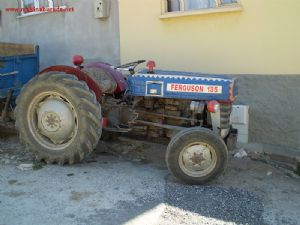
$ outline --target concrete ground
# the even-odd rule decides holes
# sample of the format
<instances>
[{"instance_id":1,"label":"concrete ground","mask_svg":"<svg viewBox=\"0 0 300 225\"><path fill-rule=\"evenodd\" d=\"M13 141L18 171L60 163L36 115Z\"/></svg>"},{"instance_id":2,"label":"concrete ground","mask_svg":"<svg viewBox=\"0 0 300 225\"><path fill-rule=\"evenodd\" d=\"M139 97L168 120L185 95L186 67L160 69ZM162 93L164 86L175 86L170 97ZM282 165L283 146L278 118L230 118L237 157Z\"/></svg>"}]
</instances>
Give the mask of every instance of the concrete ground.
<instances>
[{"instance_id":1,"label":"concrete ground","mask_svg":"<svg viewBox=\"0 0 300 225\"><path fill-rule=\"evenodd\" d=\"M138 141L132 141L122 138L116 142L100 145L98 149L110 150L111 154L100 154L97 150L81 164L63 167L56 165L49 166L34 164L34 170L22 170L16 167L25 163L32 163L30 154L24 152L18 141L17 137L0 137L0 225L56 225L85 225L143 224L150 225L203 224L241 224L258 225L262 224L275 225L280 224L295 225L300 224L299 210L300 206L300 179L289 172L263 163L247 159L237 159L231 158L225 174L215 181L204 186L188 186L177 182L169 175L164 160L165 146Z\"/></svg>"}]
</instances>

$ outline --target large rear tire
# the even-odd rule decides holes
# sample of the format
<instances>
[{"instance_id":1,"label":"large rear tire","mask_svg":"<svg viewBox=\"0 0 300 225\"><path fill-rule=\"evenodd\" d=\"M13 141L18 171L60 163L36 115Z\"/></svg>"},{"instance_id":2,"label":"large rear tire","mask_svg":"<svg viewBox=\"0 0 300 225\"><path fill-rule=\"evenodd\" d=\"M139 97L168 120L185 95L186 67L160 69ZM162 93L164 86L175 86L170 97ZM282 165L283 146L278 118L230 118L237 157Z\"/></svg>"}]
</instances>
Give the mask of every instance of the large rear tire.
<instances>
[{"instance_id":1,"label":"large rear tire","mask_svg":"<svg viewBox=\"0 0 300 225\"><path fill-rule=\"evenodd\" d=\"M225 169L227 162L227 147L222 139L210 130L202 128L189 128L181 131L174 136L168 146L166 154L166 162L169 170L176 179L188 184L204 184L218 177Z\"/></svg>"},{"instance_id":2,"label":"large rear tire","mask_svg":"<svg viewBox=\"0 0 300 225\"><path fill-rule=\"evenodd\" d=\"M16 126L19 132L20 140L25 146L27 150L33 152L38 160L44 161L48 163L71 164L81 161L87 155L95 148L101 136L102 129L101 122L101 109L100 105L97 101L94 93L90 90L85 82L78 80L75 76L58 72L52 72L46 74L34 77L30 82L25 85L17 99L17 103L15 111L16 122Z\"/></svg>"}]
</instances>

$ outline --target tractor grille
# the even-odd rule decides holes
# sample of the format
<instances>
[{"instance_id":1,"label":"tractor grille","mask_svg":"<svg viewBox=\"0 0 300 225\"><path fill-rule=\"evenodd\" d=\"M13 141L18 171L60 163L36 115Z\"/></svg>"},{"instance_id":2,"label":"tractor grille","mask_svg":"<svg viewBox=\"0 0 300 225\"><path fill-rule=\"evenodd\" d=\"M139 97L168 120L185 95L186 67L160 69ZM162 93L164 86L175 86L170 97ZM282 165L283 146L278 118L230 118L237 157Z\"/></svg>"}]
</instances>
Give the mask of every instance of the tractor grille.
<instances>
[{"instance_id":1,"label":"tractor grille","mask_svg":"<svg viewBox=\"0 0 300 225\"><path fill-rule=\"evenodd\" d=\"M220 107L220 128L222 129L226 129L230 128L230 116L232 109L232 104L221 104Z\"/></svg>"}]
</instances>

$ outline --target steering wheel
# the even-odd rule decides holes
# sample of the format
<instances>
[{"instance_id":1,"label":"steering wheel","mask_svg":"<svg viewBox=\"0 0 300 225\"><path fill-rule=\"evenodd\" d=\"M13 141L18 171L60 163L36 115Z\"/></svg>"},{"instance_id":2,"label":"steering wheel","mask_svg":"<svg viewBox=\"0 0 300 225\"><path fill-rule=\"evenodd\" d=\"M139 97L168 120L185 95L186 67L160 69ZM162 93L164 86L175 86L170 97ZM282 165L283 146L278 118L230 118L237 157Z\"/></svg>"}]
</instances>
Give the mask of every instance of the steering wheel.
<instances>
[{"instance_id":1,"label":"steering wheel","mask_svg":"<svg viewBox=\"0 0 300 225\"><path fill-rule=\"evenodd\" d=\"M114 69L119 70L129 71L132 74L134 74L135 70L134 72L135 69L138 65L146 62L146 60L140 60L132 62L117 66L113 67Z\"/></svg>"}]
</instances>

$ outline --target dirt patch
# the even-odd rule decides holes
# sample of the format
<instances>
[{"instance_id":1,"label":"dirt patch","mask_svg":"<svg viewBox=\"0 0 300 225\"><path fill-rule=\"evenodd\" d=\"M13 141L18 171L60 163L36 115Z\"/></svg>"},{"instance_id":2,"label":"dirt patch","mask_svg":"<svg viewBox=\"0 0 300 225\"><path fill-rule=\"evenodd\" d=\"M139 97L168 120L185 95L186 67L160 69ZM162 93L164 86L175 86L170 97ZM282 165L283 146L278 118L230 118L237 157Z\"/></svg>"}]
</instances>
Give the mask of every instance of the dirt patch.
<instances>
[{"instance_id":1,"label":"dirt patch","mask_svg":"<svg viewBox=\"0 0 300 225\"><path fill-rule=\"evenodd\" d=\"M19 181L15 180L10 180L9 179L8 184L13 185L17 183Z\"/></svg>"},{"instance_id":2,"label":"dirt patch","mask_svg":"<svg viewBox=\"0 0 300 225\"><path fill-rule=\"evenodd\" d=\"M131 161L137 163L149 163L150 161L146 154L145 155L145 150L150 149L152 146L148 143L143 142L141 141L137 141L133 143L130 139L122 137L119 137L118 139L113 142L108 142L100 141L96 149L95 154L100 153L98 152L104 153L108 153L116 156L120 158L121 159Z\"/></svg>"},{"instance_id":3,"label":"dirt patch","mask_svg":"<svg viewBox=\"0 0 300 225\"><path fill-rule=\"evenodd\" d=\"M84 199L89 198L90 196L95 194L95 192L80 192L72 191L69 199L72 201L80 201Z\"/></svg>"},{"instance_id":4,"label":"dirt patch","mask_svg":"<svg viewBox=\"0 0 300 225\"><path fill-rule=\"evenodd\" d=\"M6 195L10 197L15 198L26 195L26 193L24 192L13 191L4 193Z\"/></svg>"}]
</instances>

